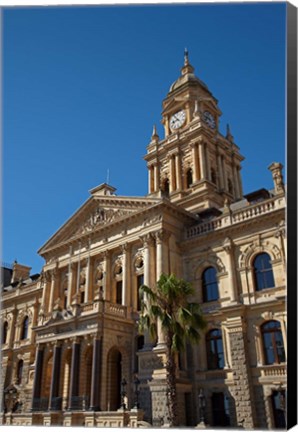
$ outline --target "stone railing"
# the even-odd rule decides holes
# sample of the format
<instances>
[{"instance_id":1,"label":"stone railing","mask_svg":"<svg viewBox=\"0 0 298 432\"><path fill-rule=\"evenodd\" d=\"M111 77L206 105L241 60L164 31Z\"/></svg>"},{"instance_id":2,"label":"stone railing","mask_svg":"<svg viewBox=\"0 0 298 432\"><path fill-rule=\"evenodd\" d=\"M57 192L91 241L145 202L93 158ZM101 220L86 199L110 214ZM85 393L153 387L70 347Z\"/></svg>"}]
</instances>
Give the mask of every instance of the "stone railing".
<instances>
[{"instance_id":1,"label":"stone railing","mask_svg":"<svg viewBox=\"0 0 298 432\"><path fill-rule=\"evenodd\" d=\"M267 214L280 209L285 208L285 197L275 197L268 200L247 206L243 208L225 213L219 217L212 220L200 223L193 227L189 228L186 232L186 239L188 239L208 233L230 226L247 221L254 218Z\"/></svg>"},{"instance_id":2,"label":"stone railing","mask_svg":"<svg viewBox=\"0 0 298 432\"><path fill-rule=\"evenodd\" d=\"M274 379L278 380L280 379L283 381L287 376L287 372L286 365L284 364L275 364L273 365L265 365L259 366L252 368L252 374L255 379L267 380L267 379L271 380Z\"/></svg>"},{"instance_id":3,"label":"stone railing","mask_svg":"<svg viewBox=\"0 0 298 432\"><path fill-rule=\"evenodd\" d=\"M127 318L127 307L119 304L109 303L111 302L105 302L105 305L104 310L106 313L116 315L125 318Z\"/></svg>"},{"instance_id":4,"label":"stone railing","mask_svg":"<svg viewBox=\"0 0 298 432\"><path fill-rule=\"evenodd\" d=\"M233 212L232 217L232 218L233 223L241 222L254 217L273 211L275 208L275 201L274 199L269 201L259 203L237 211L238 212Z\"/></svg>"}]
</instances>

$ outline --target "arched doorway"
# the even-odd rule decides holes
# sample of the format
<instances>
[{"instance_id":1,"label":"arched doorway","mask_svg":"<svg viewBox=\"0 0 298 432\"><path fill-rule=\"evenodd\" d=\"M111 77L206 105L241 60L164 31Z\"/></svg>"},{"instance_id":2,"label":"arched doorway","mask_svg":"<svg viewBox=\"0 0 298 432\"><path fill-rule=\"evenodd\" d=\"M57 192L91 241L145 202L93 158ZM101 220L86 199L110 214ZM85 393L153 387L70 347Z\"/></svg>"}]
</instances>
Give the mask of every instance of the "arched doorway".
<instances>
[{"instance_id":1,"label":"arched doorway","mask_svg":"<svg viewBox=\"0 0 298 432\"><path fill-rule=\"evenodd\" d=\"M120 352L117 348L112 348L108 354L107 365L108 370L107 379L107 407L108 411L115 411L120 408L121 400L121 389L122 367L122 356Z\"/></svg>"}]
</instances>

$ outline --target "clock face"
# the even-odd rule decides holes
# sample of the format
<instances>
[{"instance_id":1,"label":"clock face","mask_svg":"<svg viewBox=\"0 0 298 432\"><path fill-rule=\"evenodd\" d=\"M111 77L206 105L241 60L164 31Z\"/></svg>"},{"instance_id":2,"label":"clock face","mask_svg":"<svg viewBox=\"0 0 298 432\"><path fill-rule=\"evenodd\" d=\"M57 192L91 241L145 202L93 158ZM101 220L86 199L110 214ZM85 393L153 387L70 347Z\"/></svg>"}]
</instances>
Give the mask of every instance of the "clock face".
<instances>
[{"instance_id":1,"label":"clock face","mask_svg":"<svg viewBox=\"0 0 298 432\"><path fill-rule=\"evenodd\" d=\"M170 128L173 130L180 128L184 123L186 119L186 114L184 110L181 110L171 116L170 121Z\"/></svg>"},{"instance_id":2,"label":"clock face","mask_svg":"<svg viewBox=\"0 0 298 432\"><path fill-rule=\"evenodd\" d=\"M212 128L213 130L216 126L216 123L214 117L209 111L205 111L204 114L204 120L208 126Z\"/></svg>"}]
</instances>

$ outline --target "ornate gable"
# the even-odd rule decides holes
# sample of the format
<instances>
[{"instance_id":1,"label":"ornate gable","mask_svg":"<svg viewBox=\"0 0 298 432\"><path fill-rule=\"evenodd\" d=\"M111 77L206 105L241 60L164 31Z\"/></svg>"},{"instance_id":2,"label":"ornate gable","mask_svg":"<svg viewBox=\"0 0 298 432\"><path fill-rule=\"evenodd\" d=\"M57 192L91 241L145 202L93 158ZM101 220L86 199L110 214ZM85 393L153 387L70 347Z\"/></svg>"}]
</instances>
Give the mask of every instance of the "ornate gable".
<instances>
[{"instance_id":1,"label":"ornate gable","mask_svg":"<svg viewBox=\"0 0 298 432\"><path fill-rule=\"evenodd\" d=\"M93 194L83 205L48 241L38 252L42 255L46 251L70 240L78 238L81 236L87 235L100 229L105 226L121 220L139 211L149 207L156 203L159 200L140 197L120 197L113 195L106 196Z\"/></svg>"}]
</instances>

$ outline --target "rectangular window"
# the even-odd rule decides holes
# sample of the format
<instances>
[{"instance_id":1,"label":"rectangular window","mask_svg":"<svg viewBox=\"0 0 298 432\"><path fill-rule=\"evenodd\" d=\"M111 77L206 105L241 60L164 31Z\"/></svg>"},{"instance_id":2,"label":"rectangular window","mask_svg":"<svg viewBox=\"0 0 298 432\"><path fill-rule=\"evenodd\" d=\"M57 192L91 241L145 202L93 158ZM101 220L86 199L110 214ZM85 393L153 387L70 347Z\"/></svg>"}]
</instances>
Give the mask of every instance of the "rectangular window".
<instances>
[{"instance_id":1,"label":"rectangular window","mask_svg":"<svg viewBox=\"0 0 298 432\"><path fill-rule=\"evenodd\" d=\"M116 286L116 303L118 304L122 304L122 281L117 281Z\"/></svg>"}]
</instances>

